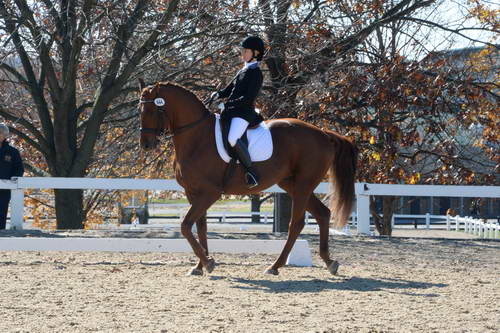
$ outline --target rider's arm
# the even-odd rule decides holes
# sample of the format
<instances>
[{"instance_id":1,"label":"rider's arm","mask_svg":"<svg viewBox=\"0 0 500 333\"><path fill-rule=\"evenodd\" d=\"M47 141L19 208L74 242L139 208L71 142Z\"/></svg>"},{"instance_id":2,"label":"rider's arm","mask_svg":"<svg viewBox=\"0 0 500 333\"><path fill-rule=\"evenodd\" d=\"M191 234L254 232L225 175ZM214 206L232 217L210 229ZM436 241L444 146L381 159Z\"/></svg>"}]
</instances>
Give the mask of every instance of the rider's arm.
<instances>
[{"instance_id":1,"label":"rider's arm","mask_svg":"<svg viewBox=\"0 0 500 333\"><path fill-rule=\"evenodd\" d=\"M228 98L231 93L233 89L234 85L234 80L232 80L225 88L217 92L218 94L218 98Z\"/></svg>"}]
</instances>

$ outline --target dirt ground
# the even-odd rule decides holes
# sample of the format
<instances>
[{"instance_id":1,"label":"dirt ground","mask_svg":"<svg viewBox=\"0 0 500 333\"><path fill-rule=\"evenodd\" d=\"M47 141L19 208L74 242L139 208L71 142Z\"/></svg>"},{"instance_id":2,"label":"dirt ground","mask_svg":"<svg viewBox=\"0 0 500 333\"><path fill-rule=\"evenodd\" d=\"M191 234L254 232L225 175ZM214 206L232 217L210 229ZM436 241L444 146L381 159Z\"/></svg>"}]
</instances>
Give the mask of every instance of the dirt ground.
<instances>
[{"instance_id":1,"label":"dirt ground","mask_svg":"<svg viewBox=\"0 0 500 333\"><path fill-rule=\"evenodd\" d=\"M239 255L213 254L218 264L213 274L193 277L184 275L196 261L193 254L80 253L44 252L0 252L0 332L499 332L500 325L500 241L411 238L332 237L331 253L341 264L338 276L330 276L317 255L317 235L303 235L313 248L314 267L283 267L279 276L269 276L261 273L277 257L269 255Z\"/></svg>"}]
</instances>

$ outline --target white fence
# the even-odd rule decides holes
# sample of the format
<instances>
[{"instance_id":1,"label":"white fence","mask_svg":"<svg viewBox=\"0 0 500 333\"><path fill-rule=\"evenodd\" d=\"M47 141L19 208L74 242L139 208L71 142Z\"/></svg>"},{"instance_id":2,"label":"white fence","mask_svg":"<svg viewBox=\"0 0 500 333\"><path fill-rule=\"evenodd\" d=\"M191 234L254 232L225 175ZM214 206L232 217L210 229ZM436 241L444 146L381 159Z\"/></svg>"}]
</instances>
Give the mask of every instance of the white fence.
<instances>
[{"instance_id":1,"label":"white fence","mask_svg":"<svg viewBox=\"0 0 500 333\"><path fill-rule=\"evenodd\" d=\"M22 229L24 210L24 191L28 189L74 189L97 190L158 190L183 191L182 187L174 180L154 179L122 179L86 178L26 177L22 177L9 180L0 180L0 188L12 190L11 215L11 228L16 229ZM500 198L500 186L458 186L436 185L405 185L383 184L355 183L357 226L358 233L370 234L370 222L369 197L373 195L382 196L386 195L390 196L455 197L469 197ZM328 193L329 183L322 183L316 188L315 193ZM262 192L284 192L279 186L275 185Z\"/></svg>"},{"instance_id":2,"label":"white fence","mask_svg":"<svg viewBox=\"0 0 500 333\"><path fill-rule=\"evenodd\" d=\"M431 197L464 197L487 198L500 198L500 186L469 186L447 185L413 185L359 183L355 184L356 192L356 209L358 217L358 233L370 234L370 222L369 197L374 195L381 196L408 196Z\"/></svg>"},{"instance_id":3,"label":"white fence","mask_svg":"<svg viewBox=\"0 0 500 333\"><path fill-rule=\"evenodd\" d=\"M470 217L461 217L457 216L455 217L447 216L447 230L452 230L452 228L457 231L463 230L464 232L472 234L477 236L481 238L487 238L500 239L500 225L498 224L485 222L478 219L474 219Z\"/></svg>"},{"instance_id":4,"label":"white fence","mask_svg":"<svg viewBox=\"0 0 500 333\"><path fill-rule=\"evenodd\" d=\"M432 215L429 213L424 214L393 214L391 222L392 227L394 228L396 223L395 222L396 219L417 220L421 220L419 219L425 220L425 228L430 229L432 225L438 224L439 225L443 224L443 228L444 230L447 219L447 215ZM357 215L355 211L352 215L352 225L357 225ZM442 221L441 223L432 222L432 219ZM378 215L383 216L383 213ZM412 223L405 223L409 225Z\"/></svg>"}]
</instances>

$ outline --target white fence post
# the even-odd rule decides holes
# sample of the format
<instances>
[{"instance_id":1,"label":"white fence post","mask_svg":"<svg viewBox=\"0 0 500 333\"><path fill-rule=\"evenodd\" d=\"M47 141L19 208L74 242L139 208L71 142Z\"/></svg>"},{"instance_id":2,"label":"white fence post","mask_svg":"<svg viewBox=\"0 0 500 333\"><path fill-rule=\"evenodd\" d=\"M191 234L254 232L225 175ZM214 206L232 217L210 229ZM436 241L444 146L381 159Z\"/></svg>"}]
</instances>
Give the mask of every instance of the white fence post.
<instances>
[{"instance_id":1,"label":"white fence post","mask_svg":"<svg viewBox=\"0 0 500 333\"><path fill-rule=\"evenodd\" d=\"M478 235L478 227L479 227L475 220L471 219L471 223L473 224L473 233L474 235ZM470 219L469 217L466 218Z\"/></svg>"},{"instance_id":2,"label":"white fence post","mask_svg":"<svg viewBox=\"0 0 500 333\"><path fill-rule=\"evenodd\" d=\"M486 230L486 234L485 238L492 238L492 234L493 228L492 230L492 225L488 223L485 224Z\"/></svg>"},{"instance_id":3,"label":"white fence post","mask_svg":"<svg viewBox=\"0 0 500 333\"><path fill-rule=\"evenodd\" d=\"M449 215L446 216L446 221L447 231L450 231L451 227L451 220Z\"/></svg>"},{"instance_id":4,"label":"white fence post","mask_svg":"<svg viewBox=\"0 0 500 333\"><path fill-rule=\"evenodd\" d=\"M11 190L11 229L16 230L23 230L24 212L24 190L20 189Z\"/></svg>"},{"instance_id":5,"label":"white fence post","mask_svg":"<svg viewBox=\"0 0 500 333\"><path fill-rule=\"evenodd\" d=\"M426 213L425 222L426 220L426 229L429 230L430 228L430 214L428 213Z\"/></svg>"},{"instance_id":6,"label":"white fence post","mask_svg":"<svg viewBox=\"0 0 500 333\"><path fill-rule=\"evenodd\" d=\"M370 235L370 223L369 200L369 196L365 195L357 195L357 230L359 234L365 234Z\"/></svg>"},{"instance_id":7,"label":"white fence post","mask_svg":"<svg viewBox=\"0 0 500 333\"><path fill-rule=\"evenodd\" d=\"M455 230L460 230L460 223L464 223L464 232L471 234L480 238L498 238L500 233L500 225L495 225L497 224L483 222L482 220L471 218L473 217L461 217L457 216L455 217L447 217L447 225L452 223L450 222L455 220Z\"/></svg>"}]
</instances>

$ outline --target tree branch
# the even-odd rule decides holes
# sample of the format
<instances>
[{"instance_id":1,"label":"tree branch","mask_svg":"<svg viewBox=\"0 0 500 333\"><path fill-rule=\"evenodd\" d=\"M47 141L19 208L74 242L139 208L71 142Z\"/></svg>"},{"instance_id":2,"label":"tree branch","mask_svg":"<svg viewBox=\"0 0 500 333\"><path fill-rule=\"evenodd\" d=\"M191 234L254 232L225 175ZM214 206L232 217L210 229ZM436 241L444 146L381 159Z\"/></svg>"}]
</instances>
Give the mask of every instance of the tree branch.
<instances>
[{"instance_id":1,"label":"tree branch","mask_svg":"<svg viewBox=\"0 0 500 333\"><path fill-rule=\"evenodd\" d=\"M468 28L452 29L444 26L435 22L430 21L418 18L410 17L401 17L402 20L409 21L426 25L432 27L436 27L442 30L454 33L468 40L475 42L481 43L495 48L500 51L500 46L498 45L475 39L460 32L463 30L480 30L492 32L499 33L499 31L489 29L479 28Z\"/></svg>"},{"instance_id":2,"label":"tree branch","mask_svg":"<svg viewBox=\"0 0 500 333\"><path fill-rule=\"evenodd\" d=\"M7 10L5 6L4 0L0 0L0 16L5 20L6 26L6 31L10 33L15 47L21 61L26 77L29 86L27 86L34 101L42 124L45 136L51 142L47 144L52 147L53 145L53 127L45 98L43 92L38 84L30 59L23 45L17 28L14 23L13 19Z\"/></svg>"},{"instance_id":3,"label":"tree branch","mask_svg":"<svg viewBox=\"0 0 500 333\"><path fill-rule=\"evenodd\" d=\"M33 142L29 142L32 146L46 156L49 156L50 148L47 142L43 136L38 130L38 129L25 119L21 117L17 117L11 114L6 111L0 105L0 115L9 120L13 122L17 122L26 128L29 132L33 134L39 142L37 143L30 138L26 136L26 137Z\"/></svg>"}]
</instances>

